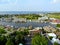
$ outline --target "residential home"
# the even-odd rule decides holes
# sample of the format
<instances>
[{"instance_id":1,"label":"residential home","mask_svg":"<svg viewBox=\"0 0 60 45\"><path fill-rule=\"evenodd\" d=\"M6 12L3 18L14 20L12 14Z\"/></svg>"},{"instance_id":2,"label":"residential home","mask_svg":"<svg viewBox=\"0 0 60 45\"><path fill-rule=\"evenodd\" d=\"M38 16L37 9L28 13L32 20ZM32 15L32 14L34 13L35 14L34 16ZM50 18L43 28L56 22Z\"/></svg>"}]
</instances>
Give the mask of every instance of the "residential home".
<instances>
[{"instance_id":1,"label":"residential home","mask_svg":"<svg viewBox=\"0 0 60 45\"><path fill-rule=\"evenodd\" d=\"M14 18L13 22L26 22L26 18L18 18L14 17L13 20Z\"/></svg>"},{"instance_id":2,"label":"residential home","mask_svg":"<svg viewBox=\"0 0 60 45\"><path fill-rule=\"evenodd\" d=\"M60 39L60 32L56 32L57 37Z\"/></svg>"},{"instance_id":3,"label":"residential home","mask_svg":"<svg viewBox=\"0 0 60 45\"><path fill-rule=\"evenodd\" d=\"M56 32L56 29L50 26L45 26L43 27L44 31L48 33L49 32Z\"/></svg>"},{"instance_id":4,"label":"residential home","mask_svg":"<svg viewBox=\"0 0 60 45\"><path fill-rule=\"evenodd\" d=\"M47 33L46 35L47 37L51 37L56 38L57 37L55 33Z\"/></svg>"},{"instance_id":5,"label":"residential home","mask_svg":"<svg viewBox=\"0 0 60 45\"><path fill-rule=\"evenodd\" d=\"M38 20L45 20L49 18L46 16L38 18Z\"/></svg>"},{"instance_id":6,"label":"residential home","mask_svg":"<svg viewBox=\"0 0 60 45\"><path fill-rule=\"evenodd\" d=\"M60 24L60 19L50 18L50 23L53 24Z\"/></svg>"},{"instance_id":7,"label":"residential home","mask_svg":"<svg viewBox=\"0 0 60 45\"><path fill-rule=\"evenodd\" d=\"M32 36L34 36L36 34L41 34L42 32L42 30L34 29L33 30L29 30L29 34Z\"/></svg>"},{"instance_id":8,"label":"residential home","mask_svg":"<svg viewBox=\"0 0 60 45\"><path fill-rule=\"evenodd\" d=\"M5 18L5 21L8 22L12 22L12 18Z\"/></svg>"},{"instance_id":9,"label":"residential home","mask_svg":"<svg viewBox=\"0 0 60 45\"><path fill-rule=\"evenodd\" d=\"M58 43L60 45L60 40L57 38L52 38L51 42L54 44L54 43Z\"/></svg>"}]
</instances>

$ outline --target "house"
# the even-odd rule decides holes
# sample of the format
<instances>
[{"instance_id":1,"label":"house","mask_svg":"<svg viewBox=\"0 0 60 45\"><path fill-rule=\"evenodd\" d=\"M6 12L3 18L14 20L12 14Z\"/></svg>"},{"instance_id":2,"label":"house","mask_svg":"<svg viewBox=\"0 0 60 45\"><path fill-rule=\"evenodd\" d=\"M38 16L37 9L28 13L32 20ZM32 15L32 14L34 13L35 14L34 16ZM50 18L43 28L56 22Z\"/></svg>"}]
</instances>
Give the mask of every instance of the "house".
<instances>
[{"instance_id":1,"label":"house","mask_svg":"<svg viewBox=\"0 0 60 45\"><path fill-rule=\"evenodd\" d=\"M50 23L53 24L60 24L60 19L50 18Z\"/></svg>"},{"instance_id":2,"label":"house","mask_svg":"<svg viewBox=\"0 0 60 45\"><path fill-rule=\"evenodd\" d=\"M44 16L46 14L39 14L40 16Z\"/></svg>"},{"instance_id":3,"label":"house","mask_svg":"<svg viewBox=\"0 0 60 45\"><path fill-rule=\"evenodd\" d=\"M13 22L26 22L26 18L19 18L13 17L14 21L13 19Z\"/></svg>"},{"instance_id":4,"label":"house","mask_svg":"<svg viewBox=\"0 0 60 45\"><path fill-rule=\"evenodd\" d=\"M56 41L56 43L60 44L60 41L57 37L55 33L47 33L47 35L48 39L52 42L53 45ZM53 38L50 38L51 37Z\"/></svg>"},{"instance_id":5,"label":"house","mask_svg":"<svg viewBox=\"0 0 60 45\"><path fill-rule=\"evenodd\" d=\"M55 33L47 33L47 37L51 37L56 38L57 37Z\"/></svg>"},{"instance_id":6,"label":"house","mask_svg":"<svg viewBox=\"0 0 60 45\"><path fill-rule=\"evenodd\" d=\"M8 22L12 22L12 18L5 18L5 21Z\"/></svg>"},{"instance_id":7,"label":"house","mask_svg":"<svg viewBox=\"0 0 60 45\"><path fill-rule=\"evenodd\" d=\"M60 32L56 32L57 37L60 39Z\"/></svg>"},{"instance_id":8,"label":"house","mask_svg":"<svg viewBox=\"0 0 60 45\"><path fill-rule=\"evenodd\" d=\"M38 20L45 20L49 18L46 16L38 18Z\"/></svg>"},{"instance_id":9,"label":"house","mask_svg":"<svg viewBox=\"0 0 60 45\"><path fill-rule=\"evenodd\" d=\"M48 33L49 32L56 32L56 29L50 26L45 26L43 27L44 31Z\"/></svg>"},{"instance_id":10,"label":"house","mask_svg":"<svg viewBox=\"0 0 60 45\"><path fill-rule=\"evenodd\" d=\"M41 34L43 32L41 30L37 29L32 29L34 30L29 30L29 34L32 36L36 34Z\"/></svg>"},{"instance_id":11,"label":"house","mask_svg":"<svg viewBox=\"0 0 60 45\"><path fill-rule=\"evenodd\" d=\"M59 44L60 44L60 40L57 38L52 38L51 42L54 44L55 42Z\"/></svg>"},{"instance_id":12,"label":"house","mask_svg":"<svg viewBox=\"0 0 60 45\"><path fill-rule=\"evenodd\" d=\"M7 25L6 27L5 25L5 30L9 30L13 29L13 26Z\"/></svg>"}]
</instances>

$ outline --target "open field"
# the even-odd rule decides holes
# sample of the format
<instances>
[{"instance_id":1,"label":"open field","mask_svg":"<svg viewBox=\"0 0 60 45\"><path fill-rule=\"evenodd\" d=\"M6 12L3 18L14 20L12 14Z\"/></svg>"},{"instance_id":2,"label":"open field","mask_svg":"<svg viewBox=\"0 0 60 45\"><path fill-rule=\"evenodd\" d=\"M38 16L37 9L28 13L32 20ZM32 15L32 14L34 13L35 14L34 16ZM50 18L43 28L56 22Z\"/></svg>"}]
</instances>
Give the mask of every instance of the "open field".
<instances>
[{"instance_id":1,"label":"open field","mask_svg":"<svg viewBox=\"0 0 60 45\"><path fill-rule=\"evenodd\" d=\"M53 18L55 18L60 19L60 13L50 13L49 12L48 17Z\"/></svg>"},{"instance_id":2,"label":"open field","mask_svg":"<svg viewBox=\"0 0 60 45\"><path fill-rule=\"evenodd\" d=\"M23 14L25 15L21 15L15 16L19 18L24 18L34 20L39 18L37 17L42 17L42 16L35 14Z\"/></svg>"}]
</instances>

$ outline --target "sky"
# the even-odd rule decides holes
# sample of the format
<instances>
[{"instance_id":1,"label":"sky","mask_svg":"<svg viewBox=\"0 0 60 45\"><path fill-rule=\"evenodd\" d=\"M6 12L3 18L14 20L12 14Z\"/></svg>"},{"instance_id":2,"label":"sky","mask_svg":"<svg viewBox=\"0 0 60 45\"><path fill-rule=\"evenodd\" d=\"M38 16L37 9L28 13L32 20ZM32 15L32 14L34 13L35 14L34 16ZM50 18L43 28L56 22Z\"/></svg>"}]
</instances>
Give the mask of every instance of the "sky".
<instances>
[{"instance_id":1,"label":"sky","mask_svg":"<svg viewBox=\"0 0 60 45\"><path fill-rule=\"evenodd\" d=\"M60 0L0 0L0 11L59 11L60 13Z\"/></svg>"}]
</instances>

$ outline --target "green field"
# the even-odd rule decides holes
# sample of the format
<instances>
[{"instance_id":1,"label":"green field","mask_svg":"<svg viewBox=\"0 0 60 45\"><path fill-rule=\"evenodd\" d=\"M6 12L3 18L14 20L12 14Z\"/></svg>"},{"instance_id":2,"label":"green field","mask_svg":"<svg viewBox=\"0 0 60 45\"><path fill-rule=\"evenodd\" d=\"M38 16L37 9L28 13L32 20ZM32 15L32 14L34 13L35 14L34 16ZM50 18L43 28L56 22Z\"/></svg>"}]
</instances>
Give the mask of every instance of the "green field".
<instances>
[{"instance_id":1,"label":"green field","mask_svg":"<svg viewBox=\"0 0 60 45\"><path fill-rule=\"evenodd\" d=\"M21 18L32 19L30 20L39 19L37 18L42 16L35 14L34 14L26 14L22 15L19 15L15 17Z\"/></svg>"},{"instance_id":2,"label":"green field","mask_svg":"<svg viewBox=\"0 0 60 45\"><path fill-rule=\"evenodd\" d=\"M56 24L58 25L56 26L60 28L60 24Z\"/></svg>"},{"instance_id":3,"label":"green field","mask_svg":"<svg viewBox=\"0 0 60 45\"><path fill-rule=\"evenodd\" d=\"M47 14L49 16L47 17L54 18L60 19L60 13L51 13Z\"/></svg>"}]
</instances>

